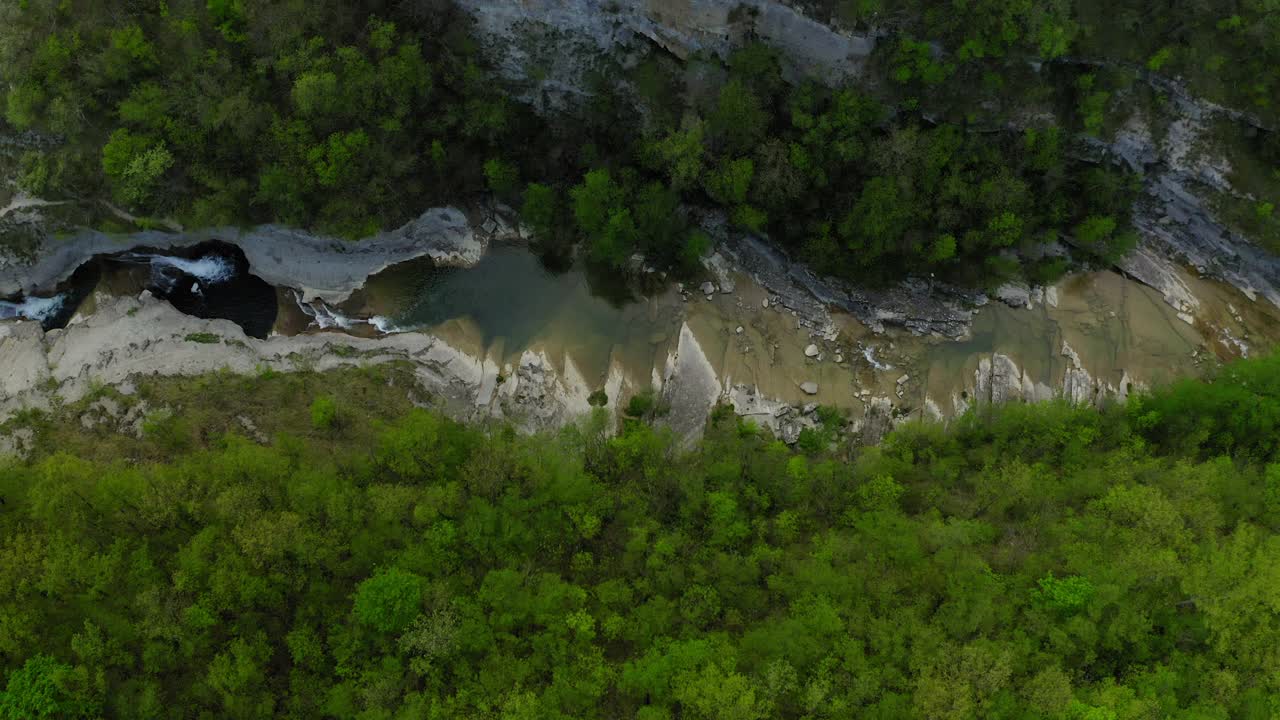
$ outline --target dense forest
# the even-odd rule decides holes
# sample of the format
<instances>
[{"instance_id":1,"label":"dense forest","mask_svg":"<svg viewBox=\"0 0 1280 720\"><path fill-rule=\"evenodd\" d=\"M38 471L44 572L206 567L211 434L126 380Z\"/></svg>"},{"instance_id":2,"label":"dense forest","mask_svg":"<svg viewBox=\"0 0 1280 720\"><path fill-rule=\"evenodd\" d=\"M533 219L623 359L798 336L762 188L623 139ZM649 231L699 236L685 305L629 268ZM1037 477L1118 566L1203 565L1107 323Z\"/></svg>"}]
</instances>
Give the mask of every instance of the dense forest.
<instances>
[{"instance_id":1,"label":"dense forest","mask_svg":"<svg viewBox=\"0 0 1280 720\"><path fill-rule=\"evenodd\" d=\"M1187 76L1194 89L1272 121L1280 63L1280 15L1268 0L1196 3L1186 8L1139 0L1104 3L903 0L814 0L806 9L856 30L883 30L867 83L836 89L811 81L784 82L776 52L757 42L724 59L699 57L683 64L655 49L637 62L600 73L581 109L540 117L515 99L487 67L466 15L444 0L316 2L21 0L0 6L0 61L4 118L13 129L39 131L49 142L21 155L18 183L40 198L107 199L145 224L172 217L189 227L276 221L356 238L399 224L429 206L491 192L519 209L545 252L564 256L579 244L597 264L621 268L636 251L665 267L691 272L709 245L689 208L722 208L736 227L766 234L826 273L872 281L929 273L968 284L989 284L1020 276L1047 283L1075 264L1113 261L1135 242L1127 217L1137 178L1081 150L1083 139L1106 134L1110 98L1144 72ZM1243 217L1270 233L1275 205L1262 204ZM1268 134L1269 152L1280 163L1280 143ZM119 217L104 213L100 223L111 228Z\"/></svg>"},{"instance_id":2,"label":"dense forest","mask_svg":"<svg viewBox=\"0 0 1280 720\"><path fill-rule=\"evenodd\" d=\"M0 718L643 718L1068 718L1081 720L1267 718L1280 714L1280 534L1280 357L1228 365L1211 382L1187 381L1102 411L1059 404L985 409L942 426L904 425L877 447L853 446L834 411L792 450L729 411L716 413L700 445L682 452L668 432L638 417L612 438L590 423L550 436L524 437L504 427L465 427L413 406L391 385L396 369L147 381L138 397L180 409L151 417L140 440L78 419L87 403L12 421L37 431L36 453L0 468ZM273 440L249 440L235 418L245 413ZM102 389L116 403L138 402Z\"/></svg>"}]
</instances>

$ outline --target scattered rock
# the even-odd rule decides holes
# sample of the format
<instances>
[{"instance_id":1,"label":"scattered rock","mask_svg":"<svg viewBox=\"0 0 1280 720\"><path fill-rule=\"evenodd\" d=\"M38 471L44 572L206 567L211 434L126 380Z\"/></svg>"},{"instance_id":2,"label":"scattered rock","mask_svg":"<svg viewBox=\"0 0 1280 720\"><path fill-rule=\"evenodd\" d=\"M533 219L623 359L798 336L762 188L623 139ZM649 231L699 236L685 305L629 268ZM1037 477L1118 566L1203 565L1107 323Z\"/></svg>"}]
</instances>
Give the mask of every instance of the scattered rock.
<instances>
[{"instance_id":1,"label":"scattered rock","mask_svg":"<svg viewBox=\"0 0 1280 720\"><path fill-rule=\"evenodd\" d=\"M709 281L706 281L701 284L700 289L703 294L709 296L713 295L716 291L716 286Z\"/></svg>"},{"instance_id":2,"label":"scattered rock","mask_svg":"<svg viewBox=\"0 0 1280 720\"><path fill-rule=\"evenodd\" d=\"M808 381L801 383L800 388L803 392L809 395L815 395L818 393L819 387L817 383L812 381Z\"/></svg>"},{"instance_id":3,"label":"scattered rock","mask_svg":"<svg viewBox=\"0 0 1280 720\"><path fill-rule=\"evenodd\" d=\"M896 380L896 384L900 387L906 383L910 380L910 376L908 374L904 374Z\"/></svg>"},{"instance_id":4,"label":"scattered rock","mask_svg":"<svg viewBox=\"0 0 1280 720\"><path fill-rule=\"evenodd\" d=\"M820 352L816 344L809 344L804 351L805 356L810 358L814 358L818 356Z\"/></svg>"},{"instance_id":5,"label":"scattered rock","mask_svg":"<svg viewBox=\"0 0 1280 720\"><path fill-rule=\"evenodd\" d=\"M799 439L802 428L800 425L788 422L780 425L780 435L783 442L789 445L794 445Z\"/></svg>"},{"instance_id":6,"label":"scattered rock","mask_svg":"<svg viewBox=\"0 0 1280 720\"><path fill-rule=\"evenodd\" d=\"M995 290L996 297L1009 306L1017 308L1026 308L1030 309L1032 306L1032 293L1029 287L1021 283L1006 283Z\"/></svg>"},{"instance_id":7,"label":"scattered rock","mask_svg":"<svg viewBox=\"0 0 1280 720\"><path fill-rule=\"evenodd\" d=\"M1044 289L1044 300L1046 304L1053 308L1057 308L1059 303L1059 293L1056 286L1050 286Z\"/></svg>"},{"instance_id":8,"label":"scattered rock","mask_svg":"<svg viewBox=\"0 0 1280 720\"><path fill-rule=\"evenodd\" d=\"M114 399L110 397L102 397L91 407L96 408L109 417L113 419L119 415L122 409L119 403Z\"/></svg>"},{"instance_id":9,"label":"scattered rock","mask_svg":"<svg viewBox=\"0 0 1280 720\"><path fill-rule=\"evenodd\" d=\"M265 445L269 444L269 439L267 435L260 430L258 428L251 418L241 415L236 418L237 423L244 429L248 437L259 444Z\"/></svg>"},{"instance_id":10,"label":"scattered rock","mask_svg":"<svg viewBox=\"0 0 1280 720\"><path fill-rule=\"evenodd\" d=\"M9 454L20 459L25 458L33 448L35 435L31 428L20 428L4 433L0 433L0 459Z\"/></svg>"},{"instance_id":11,"label":"scattered rock","mask_svg":"<svg viewBox=\"0 0 1280 720\"><path fill-rule=\"evenodd\" d=\"M126 434L138 439L143 437L145 430L145 422L148 414L149 406L144 400L129 407L120 421L120 429L122 433Z\"/></svg>"}]
</instances>

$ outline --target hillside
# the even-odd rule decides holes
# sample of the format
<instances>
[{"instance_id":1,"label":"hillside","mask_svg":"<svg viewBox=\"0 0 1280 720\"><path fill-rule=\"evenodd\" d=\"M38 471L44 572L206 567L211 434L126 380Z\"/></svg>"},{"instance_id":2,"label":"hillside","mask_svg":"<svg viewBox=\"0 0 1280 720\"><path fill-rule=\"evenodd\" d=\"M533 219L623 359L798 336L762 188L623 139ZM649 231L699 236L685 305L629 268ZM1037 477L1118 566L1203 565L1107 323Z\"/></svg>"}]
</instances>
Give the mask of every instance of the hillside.
<instances>
[{"instance_id":1,"label":"hillside","mask_svg":"<svg viewBox=\"0 0 1280 720\"><path fill-rule=\"evenodd\" d=\"M1211 383L1186 382L1101 413L1062 405L1014 406L966 418L949 429L912 424L871 449L850 446L837 412L791 450L730 413L718 413L704 442L686 453L640 417L614 438L588 423L555 435L521 436L501 427L465 427L411 406L394 388L398 370L159 381L15 421L32 432L30 459L1 468L0 651L9 670L0 717L675 718L1253 718L1275 713L1277 466L1280 365L1272 358L1232 365ZM139 400L171 413L132 423Z\"/></svg>"}]
</instances>

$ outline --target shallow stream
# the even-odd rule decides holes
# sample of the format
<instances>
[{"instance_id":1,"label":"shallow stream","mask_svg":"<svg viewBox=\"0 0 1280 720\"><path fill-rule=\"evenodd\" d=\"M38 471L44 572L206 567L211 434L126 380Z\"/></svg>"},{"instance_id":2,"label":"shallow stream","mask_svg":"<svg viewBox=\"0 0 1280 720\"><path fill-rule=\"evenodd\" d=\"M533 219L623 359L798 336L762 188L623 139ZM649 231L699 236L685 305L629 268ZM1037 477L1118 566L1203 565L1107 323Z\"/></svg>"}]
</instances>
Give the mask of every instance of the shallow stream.
<instances>
[{"instance_id":1,"label":"shallow stream","mask_svg":"<svg viewBox=\"0 0 1280 720\"><path fill-rule=\"evenodd\" d=\"M1193 317L1179 314L1154 290L1110 271L1077 275L1039 293L1026 309L993 301L976 312L969 336L957 341L890 330L877 334L852 317L833 311L820 326L777 304L777 298L742 273L732 275L732 292L705 292L668 283L650 294L637 294L576 267L552 270L521 246L495 246L470 269L438 268L425 258L398 264L370 277L363 287L337 306L305 301L292 289L272 286L252 275L243 254L231 244L205 243L178 251L133 250L99 257L81 267L56 295L0 301L0 319L16 316L38 319L49 329L93 312L96 294L129 295L149 291L190 315L233 320L250 336L330 332L374 336L390 332L427 332L507 373L528 351L544 355L561 374L575 374L590 387L603 387L619 373L631 390L661 383L679 348L684 325L725 391L737 385L765 397L796 404L814 401L856 409L876 398L889 398L902 413L952 414L984 392L983 379L997 353L1014 363L1025 400L1063 393L1069 374L1082 369L1099 386L1122 391L1194 373L1207 364L1273 347L1280 338L1280 311L1263 301L1251 301L1229 287L1185 273L1184 280L1202 302ZM817 384L816 394L803 391L807 383Z\"/></svg>"}]
</instances>

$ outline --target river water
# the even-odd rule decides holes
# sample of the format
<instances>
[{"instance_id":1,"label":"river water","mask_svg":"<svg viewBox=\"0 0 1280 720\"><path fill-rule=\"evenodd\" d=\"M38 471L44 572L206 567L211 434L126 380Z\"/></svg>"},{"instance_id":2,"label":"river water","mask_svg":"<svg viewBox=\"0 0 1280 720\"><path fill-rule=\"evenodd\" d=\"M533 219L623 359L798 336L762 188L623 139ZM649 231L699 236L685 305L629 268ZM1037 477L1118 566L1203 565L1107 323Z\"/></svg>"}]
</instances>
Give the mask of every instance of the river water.
<instances>
[{"instance_id":1,"label":"river water","mask_svg":"<svg viewBox=\"0 0 1280 720\"><path fill-rule=\"evenodd\" d=\"M630 292L624 285L591 276L581 268L549 269L534 255L521 247L503 246L492 248L475 267L465 270L435 268L425 259L399 264L373 277L341 309L361 317L382 316L398 330L425 330L449 337L474 353L480 350L500 360L510 360L528 348L539 347L558 359L567 353L584 373L594 376L605 373L615 358L630 367L652 364L659 350L666 350L667 340L679 334L678 296L670 289L648 297Z\"/></svg>"},{"instance_id":2,"label":"river water","mask_svg":"<svg viewBox=\"0 0 1280 720\"><path fill-rule=\"evenodd\" d=\"M1232 288L1182 272L1182 279L1202 303L1193 315L1181 315L1154 290L1110 271L1075 275L1036 295L1029 309L993 302L978 310L968 337L955 341L891 330L877 333L850 316L833 311L817 325L777 304L777 299L747 275L733 274L732 292L705 293L666 282L645 295L577 268L548 268L523 247L495 246L471 269L436 268L427 259L401 263L371 277L362 288L337 307L304 303L288 288L274 288L249 274L240 251L213 243L172 255L138 250L98 260L57 297L19 299L0 306L0 315L37 314L54 321L94 311L93 290L119 296L149 289L191 315L233 319L252 336L342 331L367 336L388 332L426 332L509 373L527 352L542 354L560 372L599 389L620 375L624 394L662 383L676 355L692 342L726 393L735 387L787 403L819 402L859 410L877 398L888 399L901 415L951 415L993 391L983 383L998 355L1015 365L1021 390L1011 398L1039 399L1065 393L1087 400L1099 386L1119 392L1196 373L1222 360L1271 349L1280 339L1280 311L1263 301L1253 302ZM1083 370L1091 380L1091 392L1071 391L1070 377ZM818 385L816 394L804 391L809 382Z\"/></svg>"},{"instance_id":3,"label":"river water","mask_svg":"<svg viewBox=\"0 0 1280 720\"><path fill-rule=\"evenodd\" d=\"M1230 287L1183 272L1183 280L1203 302L1194 317L1181 316L1154 290L1114 272L1085 273L1065 279L1024 309L993 302L977 311L969 337L958 341L916 336L904 331L875 332L852 317L833 311L825 334L770 300L772 296L748 276L735 274L732 293L681 292L672 285L647 295L624 295L576 268L556 273L520 247L498 247L470 270L440 270L423 261L403 264L375 276L340 311L359 317L385 317L398 329L431 332L474 355L510 368L528 350L544 353L564 372L571 364L593 386L604 387L610 374L622 373L634 389L659 383L677 350L682 326L686 326L725 389L745 384L762 395L792 403L820 402L858 409L875 397L887 397L905 413L925 413L926 401L946 416L962 409L974 394L986 392L978 375L997 353L1017 365L1027 400L1062 394L1069 374L1083 370L1097 387L1123 392L1200 372L1218 362L1272 348L1280 339L1280 310L1263 301L1253 302ZM801 390L808 381L819 385L815 396ZM812 344L818 349L816 358L805 354Z\"/></svg>"}]
</instances>

